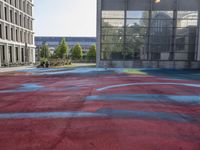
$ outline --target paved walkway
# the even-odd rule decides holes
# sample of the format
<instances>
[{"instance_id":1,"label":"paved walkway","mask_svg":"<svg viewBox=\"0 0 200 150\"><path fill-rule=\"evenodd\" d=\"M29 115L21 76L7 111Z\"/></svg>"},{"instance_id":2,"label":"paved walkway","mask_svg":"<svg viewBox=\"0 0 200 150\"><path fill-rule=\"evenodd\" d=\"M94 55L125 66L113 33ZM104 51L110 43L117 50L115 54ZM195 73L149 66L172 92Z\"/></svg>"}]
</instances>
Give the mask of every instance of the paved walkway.
<instances>
[{"instance_id":1,"label":"paved walkway","mask_svg":"<svg viewBox=\"0 0 200 150\"><path fill-rule=\"evenodd\" d=\"M11 72L21 70L30 69L35 67L31 66L22 66L20 67L0 67L0 73L5 72Z\"/></svg>"},{"instance_id":2,"label":"paved walkway","mask_svg":"<svg viewBox=\"0 0 200 150\"><path fill-rule=\"evenodd\" d=\"M1 74L0 79L0 149L7 150L107 150L200 150L200 72L195 70L181 70L177 71L173 70L149 69L115 69L93 68L61 68L57 69L53 68L45 69L41 69L33 68L20 71Z\"/></svg>"}]
</instances>

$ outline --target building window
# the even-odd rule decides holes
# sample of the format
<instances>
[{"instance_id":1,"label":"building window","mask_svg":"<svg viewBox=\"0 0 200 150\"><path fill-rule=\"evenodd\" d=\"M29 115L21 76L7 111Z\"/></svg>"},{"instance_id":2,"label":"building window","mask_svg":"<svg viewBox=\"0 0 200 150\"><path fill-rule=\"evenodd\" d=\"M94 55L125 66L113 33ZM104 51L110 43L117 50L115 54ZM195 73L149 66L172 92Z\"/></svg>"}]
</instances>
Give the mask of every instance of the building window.
<instances>
[{"instance_id":1,"label":"building window","mask_svg":"<svg viewBox=\"0 0 200 150\"><path fill-rule=\"evenodd\" d=\"M16 41L19 41L18 36L18 30L16 28Z\"/></svg>"},{"instance_id":2,"label":"building window","mask_svg":"<svg viewBox=\"0 0 200 150\"><path fill-rule=\"evenodd\" d=\"M196 51L198 43L197 41L198 29L198 11L178 11L177 14L177 19L176 38L176 47L174 57L175 60L195 60Z\"/></svg>"},{"instance_id":3,"label":"building window","mask_svg":"<svg viewBox=\"0 0 200 150\"><path fill-rule=\"evenodd\" d=\"M148 34L147 34L149 23L149 11L127 11L125 17L125 12L123 11L102 11L101 35L101 59L108 60L110 59L115 60L120 60L145 59L144 55L141 56L141 52L144 52L144 49L147 49L148 39Z\"/></svg>"},{"instance_id":4,"label":"building window","mask_svg":"<svg viewBox=\"0 0 200 150\"><path fill-rule=\"evenodd\" d=\"M22 26L22 15L20 13L20 26Z\"/></svg>"},{"instance_id":5,"label":"building window","mask_svg":"<svg viewBox=\"0 0 200 150\"><path fill-rule=\"evenodd\" d=\"M27 43L27 35L25 31L24 34L24 42Z\"/></svg>"},{"instance_id":6,"label":"building window","mask_svg":"<svg viewBox=\"0 0 200 150\"><path fill-rule=\"evenodd\" d=\"M124 51L124 57L126 60L131 59L129 60L145 59L146 57L146 51L143 50L147 48L148 40L148 35L149 17L149 11L127 11L126 20L126 37ZM144 53L141 53L142 52Z\"/></svg>"},{"instance_id":7,"label":"building window","mask_svg":"<svg viewBox=\"0 0 200 150\"><path fill-rule=\"evenodd\" d=\"M10 58L10 59L11 64L13 61L12 60L13 56L12 51L12 46L9 46L9 52L10 56L9 54Z\"/></svg>"},{"instance_id":8,"label":"building window","mask_svg":"<svg viewBox=\"0 0 200 150\"><path fill-rule=\"evenodd\" d=\"M101 27L102 25L101 46L101 59L102 59L111 60L109 59L122 60L123 58L124 40L124 23L125 25L124 16L124 11L103 11L102 14L102 20Z\"/></svg>"},{"instance_id":9,"label":"building window","mask_svg":"<svg viewBox=\"0 0 200 150\"><path fill-rule=\"evenodd\" d=\"M12 24L13 22L13 12L14 11L10 10L10 20Z\"/></svg>"},{"instance_id":10,"label":"building window","mask_svg":"<svg viewBox=\"0 0 200 150\"><path fill-rule=\"evenodd\" d=\"M18 15L16 11L15 14L15 24L18 25Z\"/></svg>"},{"instance_id":11,"label":"building window","mask_svg":"<svg viewBox=\"0 0 200 150\"><path fill-rule=\"evenodd\" d=\"M5 20L8 21L7 12L7 7L4 7L4 10Z\"/></svg>"},{"instance_id":12,"label":"building window","mask_svg":"<svg viewBox=\"0 0 200 150\"><path fill-rule=\"evenodd\" d=\"M27 20L27 28L30 29L30 25L29 18Z\"/></svg>"},{"instance_id":13,"label":"building window","mask_svg":"<svg viewBox=\"0 0 200 150\"><path fill-rule=\"evenodd\" d=\"M19 0L19 9L22 10L22 0Z\"/></svg>"},{"instance_id":14,"label":"building window","mask_svg":"<svg viewBox=\"0 0 200 150\"><path fill-rule=\"evenodd\" d=\"M0 36L1 40L3 37L2 28L2 24L0 24Z\"/></svg>"},{"instance_id":15,"label":"building window","mask_svg":"<svg viewBox=\"0 0 200 150\"><path fill-rule=\"evenodd\" d=\"M24 0L23 3L23 11L26 12L26 4Z\"/></svg>"},{"instance_id":16,"label":"building window","mask_svg":"<svg viewBox=\"0 0 200 150\"><path fill-rule=\"evenodd\" d=\"M18 47L15 48L16 57L16 61L19 61L19 54Z\"/></svg>"},{"instance_id":17,"label":"building window","mask_svg":"<svg viewBox=\"0 0 200 150\"><path fill-rule=\"evenodd\" d=\"M21 54L22 62L24 62L24 48L21 48Z\"/></svg>"},{"instance_id":18,"label":"building window","mask_svg":"<svg viewBox=\"0 0 200 150\"><path fill-rule=\"evenodd\" d=\"M198 24L199 20L198 11L176 11L162 11L156 10L157 6L154 8L153 6L153 11L135 11L131 10L125 11L102 11L101 26L101 47L100 58L103 60L156 60L186 60L192 61L196 60L197 55L198 39Z\"/></svg>"},{"instance_id":19,"label":"building window","mask_svg":"<svg viewBox=\"0 0 200 150\"><path fill-rule=\"evenodd\" d=\"M17 0L15 0L15 7L17 7Z\"/></svg>"},{"instance_id":20,"label":"building window","mask_svg":"<svg viewBox=\"0 0 200 150\"><path fill-rule=\"evenodd\" d=\"M173 45L173 22L174 12L172 11L152 11L152 16L150 24L150 52L149 54L150 60L171 60L172 58L171 53L172 55Z\"/></svg>"},{"instance_id":21,"label":"building window","mask_svg":"<svg viewBox=\"0 0 200 150\"><path fill-rule=\"evenodd\" d=\"M26 28L26 17L24 17L24 28Z\"/></svg>"},{"instance_id":22,"label":"building window","mask_svg":"<svg viewBox=\"0 0 200 150\"><path fill-rule=\"evenodd\" d=\"M22 43L23 41L23 33L24 32L20 31L20 39Z\"/></svg>"},{"instance_id":23,"label":"building window","mask_svg":"<svg viewBox=\"0 0 200 150\"><path fill-rule=\"evenodd\" d=\"M2 5L0 3L0 17L2 20Z\"/></svg>"},{"instance_id":24,"label":"building window","mask_svg":"<svg viewBox=\"0 0 200 150\"><path fill-rule=\"evenodd\" d=\"M13 29L12 27L11 29L11 40L13 41L14 40Z\"/></svg>"},{"instance_id":25,"label":"building window","mask_svg":"<svg viewBox=\"0 0 200 150\"><path fill-rule=\"evenodd\" d=\"M5 26L5 31L6 39L8 40L9 39L8 36L8 26Z\"/></svg>"},{"instance_id":26,"label":"building window","mask_svg":"<svg viewBox=\"0 0 200 150\"><path fill-rule=\"evenodd\" d=\"M3 58L2 56L4 62L5 60L5 47L3 46L1 46L2 50L2 52Z\"/></svg>"}]
</instances>

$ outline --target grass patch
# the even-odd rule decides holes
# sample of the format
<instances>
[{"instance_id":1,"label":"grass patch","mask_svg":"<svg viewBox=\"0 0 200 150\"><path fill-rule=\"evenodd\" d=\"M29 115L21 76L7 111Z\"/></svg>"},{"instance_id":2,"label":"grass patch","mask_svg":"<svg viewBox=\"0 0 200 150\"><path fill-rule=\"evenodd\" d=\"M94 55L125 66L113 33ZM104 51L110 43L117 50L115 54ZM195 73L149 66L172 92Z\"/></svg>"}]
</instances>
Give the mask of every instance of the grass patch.
<instances>
[{"instance_id":1,"label":"grass patch","mask_svg":"<svg viewBox=\"0 0 200 150\"><path fill-rule=\"evenodd\" d=\"M57 66L53 66L53 68L76 68L83 67L96 68L96 64L82 63L73 63L69 65Z\"/></svg>"}]
</instances>

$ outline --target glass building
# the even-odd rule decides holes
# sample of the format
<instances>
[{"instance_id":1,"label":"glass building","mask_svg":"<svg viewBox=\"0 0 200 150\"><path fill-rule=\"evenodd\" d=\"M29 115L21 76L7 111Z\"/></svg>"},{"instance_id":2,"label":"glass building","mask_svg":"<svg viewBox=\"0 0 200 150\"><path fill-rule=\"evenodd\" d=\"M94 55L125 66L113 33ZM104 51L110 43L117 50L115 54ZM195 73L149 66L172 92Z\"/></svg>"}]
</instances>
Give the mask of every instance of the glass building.
<instances>
[{"instance_id":1,"label":"glass building","mask_svg":"<svg viewBox=\"0 0 200 150\"><path fill-rule=\"evenodd\" d=\"M150 67L173 68L200 68L200 58L199 35L199 24L200 0L160 0L160 2L155 0L98 0L97 8L97 65L100 67Z\"/></svg>"}]
</instances>

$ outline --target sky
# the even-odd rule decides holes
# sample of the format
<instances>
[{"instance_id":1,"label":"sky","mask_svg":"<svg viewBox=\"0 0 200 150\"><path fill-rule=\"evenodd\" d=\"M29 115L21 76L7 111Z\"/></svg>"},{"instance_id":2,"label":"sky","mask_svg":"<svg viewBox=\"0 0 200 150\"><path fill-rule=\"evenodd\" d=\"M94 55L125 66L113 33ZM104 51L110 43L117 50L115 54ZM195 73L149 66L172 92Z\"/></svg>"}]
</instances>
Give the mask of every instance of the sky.
<instances>
[{"instance_id":1,"label":"sky","mask_svg":"<svg viewBox=\"0 0 200 150\"><path fill-rule=\"evenodd\" d=\"M81 36L85 36L87 37L92 36L96 36L96 0L34 0L34 26L35 36L76 36L74 37Z\"/></svg>"}]
</instances>

